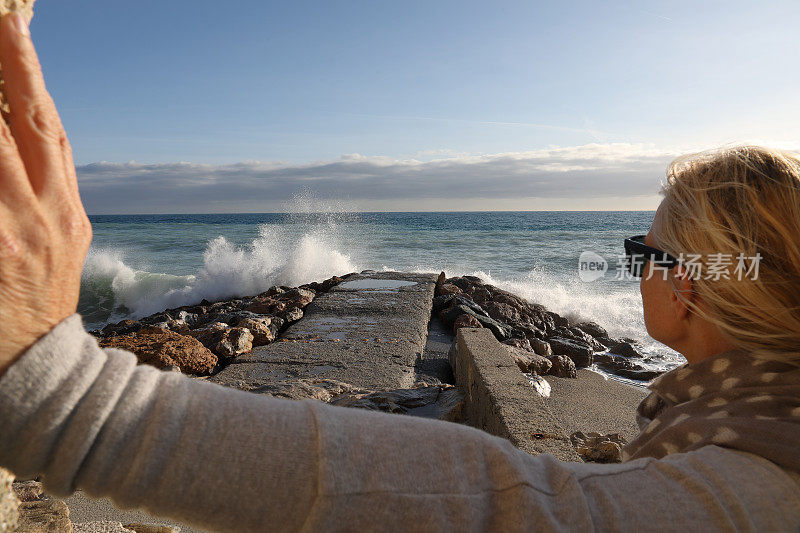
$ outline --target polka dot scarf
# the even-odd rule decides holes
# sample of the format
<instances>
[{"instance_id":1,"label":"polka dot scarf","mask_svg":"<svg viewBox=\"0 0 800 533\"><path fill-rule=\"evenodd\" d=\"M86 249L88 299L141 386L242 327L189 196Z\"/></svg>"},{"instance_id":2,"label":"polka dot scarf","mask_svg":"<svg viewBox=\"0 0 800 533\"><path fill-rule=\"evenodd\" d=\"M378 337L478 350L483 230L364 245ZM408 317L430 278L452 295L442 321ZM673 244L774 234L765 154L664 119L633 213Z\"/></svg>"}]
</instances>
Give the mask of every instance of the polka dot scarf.
<instances>
[{"instance_id":1,"label":"polka dot scarf","mask_svg":"<svg viewBox=\"0 0 800 533\"><path fill-rule=\"evenodd\" d=\"M637 409L637 419L642 432L623 449L623 460L651 457L660 458L673 453L689 452L707 445L715 445L759 455L790 471L800 473L800 368L780 362L756 359L742 351L732 349L690 366L685 365L655 379L649 386L652 393L644 399Z\"/></svg>"}]
</instances>

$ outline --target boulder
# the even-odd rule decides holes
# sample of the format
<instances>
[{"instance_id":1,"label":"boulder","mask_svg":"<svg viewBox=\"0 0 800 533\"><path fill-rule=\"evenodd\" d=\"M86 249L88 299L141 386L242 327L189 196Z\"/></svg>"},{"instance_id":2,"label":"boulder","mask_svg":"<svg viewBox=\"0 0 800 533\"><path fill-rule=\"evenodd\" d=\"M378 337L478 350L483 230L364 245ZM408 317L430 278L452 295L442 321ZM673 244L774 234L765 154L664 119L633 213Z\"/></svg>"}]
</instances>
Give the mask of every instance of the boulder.
<instances>
[{"instance_id":1,"label":"boulder","mask_svg":"<svg viewBox=\"0 0 800 533\"><path fill-rule=\"evenodd\" d=\"M14 476L10 471L0 468L0 533L10 533L16 531L19 517L18 507L20 502L12 486L14 480Z\"/></svg>"},{"instance_id":2,"label":"boulder","mask_svg":"<svg viewBox=\"0 0 800 533\"><path fill-rule=\"evenodd\" d=\"M440 295L460 294L464 291L457 286L449 283L446 283L439 287L436 294Z\"/></svg>"},{"instance_id":3,"label":"boulder","mask_svg":"<svg viewBox=\"0 0 800 533\"><path fill-rule=\"evenodd\" d=\"M260 295L253 298L249 304L244 307L244 310L259 314L274 315L283 312L286 308L286 303L282 301L278 301L268 296L262 296Z\"/></svg>"},{"instance_id":4,"label":"boulder","mask_svg":"<svg viewBox=\"0 0 800 533\"><path fill-rule=\"evenodd\" d=\"M442 311L440 315L445 325L449 327L453 326L457 318L464 314L470 315L476 318L484 328L490 329L498 340L503 341L511 337L511 329L506 325L498 322L484 315L479 315L470 307L461 304L455 305L444 311Z\"/></svg>"},{"instance_id":5,"label":"boulder","mask_svg":"<svg viewBox=\"0 0 800 533\"><path fill-rule=\"evenodd\" d=\"M218 362L217 356L196 339L189 336L185 336L174 332L151 326L144 326L136 333L128 335L118 335L104 338L99 341L101 347L117 348L129 351L136 355L140 363L148 364L157 368L166 369L174 365L180 368L182 372L189 374L206 375L213 371Z\"/></svg>"},{"instance_id":6,"label":"boulder","mask_svg":"<svg viewBox=\"0 0 800 533\"><path fill-rule=\"evenodd\" d=\"M642 359L643 357L633 345L631 342L622 340L624 341L613 341L608 347L608 351L614 354L620 355L625 357Z\"/></svg>"},{"instance_id":7,"label":"boulder","mask_svg":"<svg viewBox=\"0 0 800 533\"><path fill-rule=\"evenodd\" d=\"M234 326L248 329L253 337L252 346L262 346L273 342L276 337L277 329L273 326L271 317L258 317L254 318L250 317L239 320Z\"/></svg>"},{"instance_id":8,"label":"boulder","mask_svg":"<svg viewBox=\"0 0 800 533\"><path fill-rule=\"evenodd\" d=\"M248 329L241 327L231 327L227 324L219 322L213 322L199 329L191 331L190 334L199 341L213 353L220 357L229 358L236 357L252 350L254 336Z\"/></svg>"},{"instance_id":9,"label":"boulder","mask_svg":"<svg viewBox=\"0 0 800 533\"><path fill-rule=\"evenodd\" d=\"M595 322L591 321L577 323L575 326L593 337L598 338L608 338L608 334L607 331Z\"/></svg>"},{"instance_id":10,"label":"boulder","mask_svg":"<svg viewBox=\"0 0 800 533\"><path fill-rule=\"evenodd\" d=\"M313 301L315 293L309 290L300 288L294 288L283 293L277 298L281 301L286 302L287 307L294 307L303 308Z\"/></svg>"},{"instance_id":11,"label":"boulder","mask_svg":"<svg viewBox=\"0 0 800 533\"><path fill-rule=\"evenodd\" d=\"M280 316L286 323L290 324L296 322L302 318L304 314L302 309L299 307L290 307L280 314Z\"/></svg>"},{"instance_id":12,"label":"boulder","mask_svg":"<svg viewBox=\"0 0 800 533\"><path fill-rule=\"evenodd\" d=\"M550 337L549 343L554 354L559 355L566 355L570 357L578 368L584 368L592 365L594 352L591 346L585 342L572 339L568 339L561 337Z\"/></svg>"},{"instance_id":13,"label":"boulder","mask_svg":"<svg viewBox=\"0 0 800 533\"><path fill-rule=\"evenodd\" d=\"M544 357L531 352L527 351L511 346L507 346L506 348L522 372L529 373L534 373L540 375L546 375L551 369L552 365L551 361Z\"/></svg>"},{"instance_id":14,"label":"boulder","mask_svg":"<svg viewBox=\"0 0 800 533\"><path fill-rule=\"evenodd\" d=\"M557 355L547 358L553 363L549 374L556 377L577 379L577 369L575 364L571 358L565 355Z\"/></svg>"},{"instance_id":15,"label":"boulder","mask_svg":"<svg viewBox=\"0 0 800 533\"><path fill-rule=\"evenodd\" d=\"M505 303L493 301L487 301L482 306L490 317L498 321L513 324L521 321L522 316L518 307Z\"/></svg>"},{"instance_id":16,"label":"boulder","mask_svg":"<svg viewBox=\"0 0 800 533\"><path fill-rule=\"evenodd\" d=\"M536 338L529 338L529 342L532 349L536 354L547 357L551 356L553 353L550 344L546 341Z\"/></svg>"},{"instance_id":17,"label":"boulder","mask_svg":"<svg viewBox=\"0 0 800 533\"><path fill-rule=\"evenodd\" d=\"M474 328L482 328L480 321L475 317L469 314L461 314L455 321L453 325L453 331L455 335L458 329L463 327Z\"/></svg>"},{"instance_id":18,"label":"boulder","mask_svg":"<svg viewBox=\"0 0 800 533\"><path fill-rule=\"evenodd\" d=\"M621 463L621 450L627 443L625 439L619 434L612 434L604 435L594 432L586 434L579 431L571 434L570 439L577 452L586 462L607 463Z\"/></svg>"},{"instance_id":19,"label":"boulder","mask_svg":"<svg viewBox=\"0 0 800 533\"><path fill-rule=\"evenodd\" d=\"M528 351L534 351L529 340L526 338L515 337L510 339L503 341L503 345L504 344L518 348Z\"/></svg>"}]
</instances>

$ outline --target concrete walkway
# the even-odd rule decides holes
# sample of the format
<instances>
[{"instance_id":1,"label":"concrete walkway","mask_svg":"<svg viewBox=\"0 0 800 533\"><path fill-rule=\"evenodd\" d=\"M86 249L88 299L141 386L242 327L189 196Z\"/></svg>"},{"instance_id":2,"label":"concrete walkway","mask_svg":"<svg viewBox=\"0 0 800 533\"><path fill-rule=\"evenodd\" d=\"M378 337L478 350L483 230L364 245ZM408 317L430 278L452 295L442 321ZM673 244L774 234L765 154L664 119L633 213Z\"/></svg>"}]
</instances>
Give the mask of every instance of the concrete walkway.
<instances>
[{"instance_id":1,"label":"concrete walkway","mask_svg":"<svg viewBox=\"0 0 800 533\"><path fill-rule=\"evenodd\" d=\"M322 378L339 380L361 388L384 390L411 387L415 381L415 368L425 349L436 276L432 274L416 274L389 272L365 272L351 278L316 298L307 308L303 319L290 326L280 341L253 350L250 354L240 357L212 378L212 382L245 390L256 390L268 382L306 378Z\"/></svg>"}]
</instances>

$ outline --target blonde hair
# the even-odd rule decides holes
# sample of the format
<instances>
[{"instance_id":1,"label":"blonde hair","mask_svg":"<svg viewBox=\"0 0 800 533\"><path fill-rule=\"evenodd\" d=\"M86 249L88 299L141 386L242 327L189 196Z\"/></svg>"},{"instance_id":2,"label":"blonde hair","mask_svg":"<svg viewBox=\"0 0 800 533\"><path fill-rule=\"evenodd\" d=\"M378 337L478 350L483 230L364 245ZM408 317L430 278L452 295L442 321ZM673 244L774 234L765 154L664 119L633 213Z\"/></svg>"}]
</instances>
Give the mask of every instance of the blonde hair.
<instances>
[{"instance_id":1,"label":"blonde hair","mask_svg":"<svg viewBox=\"0 0 800 533\"><path fill-rule=\"evenodd\" d=\"M661 231L654 236L659 247L674 255L701 254L701 269L706 270L709 254L730 254L733 263L727 267L728 277L692 276L692 288L704 305L700 307L679 293L691 311L716 324L730 343L761 358L800 362L800 161L794 154L753 146L738 146L681 157L670 164L663 190ZM746 258L760 257L757 277L733 275L739 254Z\"/></svg>"}]
</instances>

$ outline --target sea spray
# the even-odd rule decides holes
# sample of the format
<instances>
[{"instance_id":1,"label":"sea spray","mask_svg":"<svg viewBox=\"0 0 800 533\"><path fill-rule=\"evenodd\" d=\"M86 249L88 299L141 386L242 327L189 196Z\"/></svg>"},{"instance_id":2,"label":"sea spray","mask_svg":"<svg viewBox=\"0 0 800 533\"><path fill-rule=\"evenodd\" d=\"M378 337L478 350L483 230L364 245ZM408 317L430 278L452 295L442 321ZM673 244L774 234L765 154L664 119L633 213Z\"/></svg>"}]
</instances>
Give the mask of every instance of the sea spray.
<instances>
[{"instance_id":1,"label":"sea spray","mask_svg":"<svg viewBox=\"0 0 800 533\"><path fill-rule=\"evenodd\" d=\"M212 301L226 298L246 296L259 293L274 285L294 286L357 270L349 255L337 250L337 228L329 222L311 227L264 225L259 227L259 236L247 246L237 246L221 235L208 242L204 251L202 267L193 275L179 276L133 269L124 262L122 252L115 250L92 249L87 259L82 278L80 310L88 325L98 326L106 322L126 317L137 318L169 308L197 303L204 299Z\"/></svg>"}]
</instances>

